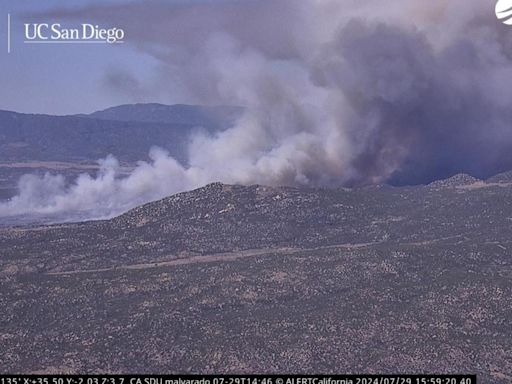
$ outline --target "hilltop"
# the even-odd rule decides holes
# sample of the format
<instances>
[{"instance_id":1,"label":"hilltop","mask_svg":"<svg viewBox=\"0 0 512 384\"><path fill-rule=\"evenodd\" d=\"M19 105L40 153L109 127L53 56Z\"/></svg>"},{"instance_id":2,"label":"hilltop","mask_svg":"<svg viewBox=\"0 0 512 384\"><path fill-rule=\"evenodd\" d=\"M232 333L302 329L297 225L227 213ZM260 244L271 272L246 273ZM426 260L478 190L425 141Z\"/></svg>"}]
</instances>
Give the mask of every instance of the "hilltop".
<instances>
[{"instance_id":1,"label":"hilltop","mask_svg":"<svg viewBox=\"0 0 512 384\"><path fill-rule=\"evenodd\" d=\"M442 238L505 239L512 234L508 219L512 214L512 188L492 186L476 189L417 187L368 187L357 189L323 189L229 185L214 183L192 191L180 193L139 207L111 220L12 230L5 230L0 241L0 249L4 255L4 261L22 254L39 260L43 270L63 270L77 268L75 259L58 259L62 252L84 255L79 260L83 267L97 268L156 260L243 250L286 247L303 248L345 244L427 242ZM44 252L36 245L45 239ZM109 257L103 257L102 250L109 252Z\"/></svg>"},{"instance_id":2,"label":"hilltop","mask_svg":"<svg viewBox=\"0 0 512 384\"><path fill-rule=\"evenodd\" d=\"M475 188L465 188L467 177L459 175L439 188L428 186L394 188L386 186L355 189L320 189L212 184L149 203L108 221L0 229L0 305L8 309L0 323L0 352L4 369L9 372L76 373L122 372L129 373L179 372L208 373L404 372L477 373L481 383L506 383L512 370L510 363L512 288L510 281L510 250L512 246L512 185L491 183Z\"/></svg>"}]
</instances>

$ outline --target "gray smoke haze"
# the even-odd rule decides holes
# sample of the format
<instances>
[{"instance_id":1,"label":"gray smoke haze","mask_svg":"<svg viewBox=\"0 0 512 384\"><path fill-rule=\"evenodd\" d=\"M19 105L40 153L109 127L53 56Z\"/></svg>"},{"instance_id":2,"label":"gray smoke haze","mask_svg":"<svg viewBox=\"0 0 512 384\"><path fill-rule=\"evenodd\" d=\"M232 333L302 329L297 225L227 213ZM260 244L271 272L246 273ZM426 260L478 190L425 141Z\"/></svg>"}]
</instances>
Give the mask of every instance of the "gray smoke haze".
<instances>
[{"instance_id":1,"label":"gray smoke haze","mask_svg":"<svg viewBox=\"0 0 512 384\"><path fill-rule=\"evenodd\" d=\"M512 168L512 90L507 81L512 75L512 29L499 23L494 16L494 3L474 0L399 0L390 2L345 0L225 0L218 1L134 2L127 5L85 7L81 9L57 9L40 16L107 23L125 28L128 43L159 61L160 66L155 83L187 101L205 104L244 105L247 112L232 128L212 136L196 135L190 145L188 166L181 165L160 149L151 150L152 163L143 163L127 178L116 177L116 160L110 157L102 162L102 170L95 179L84 175L68 186L60 176L25 176L20 182L20 195L0 206L0 215L37 212L48 213L85 210L88 217L111 216L139 204L213 181L248 184L336 186L348 186L375 183L418 184L464 172L483 177ZM125 85L121 77L108 74L108 84L124 92L136 92L143 87L136 78Z\"/></svg>"}]
</instances>

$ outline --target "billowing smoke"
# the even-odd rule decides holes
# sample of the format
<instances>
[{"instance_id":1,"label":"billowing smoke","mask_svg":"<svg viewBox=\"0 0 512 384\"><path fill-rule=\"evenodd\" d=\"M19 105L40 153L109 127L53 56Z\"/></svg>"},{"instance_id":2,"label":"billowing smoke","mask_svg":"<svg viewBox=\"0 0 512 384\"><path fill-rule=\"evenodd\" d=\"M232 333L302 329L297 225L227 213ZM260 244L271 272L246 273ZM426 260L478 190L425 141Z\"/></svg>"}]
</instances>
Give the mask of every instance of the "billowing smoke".
<instances>
[{"instance_id":1,"label":"billowing smoke","mask_svg":"<svg viewBox=\"0 0 512 384\"><path fill-rule=\"evenodd\" d=\"M190 143L188 164L183 166L162 150L152 149L150 163L141 163L130 176L123 178L116 176L116 160L110 157L103 161L101 170L95 178L84 175L68 186L60 176L25 176L20 182L20 194L7 203L0 205L0 215L35 212L48 213L85 210L89 217L114 215L141 203L214 181L248 184L336 186L389 182L400 184L424 183L460 172L466 172L482 177L512 168L512 90L507 81L512 75L512 29L499 23L494 16L494 5L480 0L398 0L393 2L344 0L286 0L141 2L111 6L92 6L80 9L53 10L43 16L77 20L89 20L123 26L126 30L127 42L160 62L153 89L160 94L164 85L171 96L195 103L243 105L247 113L231 128L212 136L196 135ZM141 88L120 86L125 93Z\"/></svg>"}]
</instances>

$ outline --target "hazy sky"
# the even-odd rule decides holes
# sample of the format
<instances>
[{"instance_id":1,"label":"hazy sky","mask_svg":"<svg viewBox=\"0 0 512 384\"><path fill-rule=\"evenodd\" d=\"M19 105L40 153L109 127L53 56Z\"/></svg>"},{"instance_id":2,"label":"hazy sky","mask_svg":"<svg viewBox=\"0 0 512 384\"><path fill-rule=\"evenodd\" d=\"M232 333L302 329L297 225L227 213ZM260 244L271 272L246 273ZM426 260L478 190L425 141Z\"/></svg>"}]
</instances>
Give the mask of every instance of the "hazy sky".
<instances>
[{"instance_id":1,"label":"hazy sky","mask_svg":"<svg viewBox=\"0 0 512 384\"><path fill-rule=\"evenodd\" d=\"M78 0L74 1L52 0L41 1L37 0L20 1L16 0L2 0L0 4L0 85L0 109L24 112L58 114L68 114L95 111L112 105L142 101L176 102L166 95L153 94L147 101L142 94L139 100L135 95L121 93L110 87L107 78L107 73L114 73L118 70L133 73L139 78L143 79L148 76L157 64L153 58L134 49L131 44L105 45L99 44L83 45L47 45L23 44L23 23L28 18L27 13L35 13L53 9L76 9L97 4L111 4L122 3L127 1L94 1ZM11 13L12 52L7 54L7 13ZM57 19L51 21L41 16L34 19L43 22L67 22ZM72 25L95 21L84 18L83 21L73 21Z\"/></svg>"},{"instance_id":2,"label":"hazy sky","mask_svg":"<svg viewBox=\"0 0 512 384\"><path fill-rule=\"evenodd\" d=\"M230 44L237 45L239 53L259 54L272 60L272 67L288 77L297 68L295 59L317 60L319 44L326 43L344 23L343 18L382 19L389 25L411 24L426 35L434 46L443 44L443 36L463 36L467 23L482 23L481 18L494 29L500 26L494 16L494 1L472 0L464 1L452 0L397 0L385 2L381 0L297 0L292 2L284 0L110 0L106 1L88 0L23 0L1 0L0 5L0 109L28 112L59 114L84 113L123 103L143 102L216 104L222 87L213 76L203 75L202 66L208 70L212 63L202 60L213 55L208 50L217 35L224 41L224 49ZM76 26L82 23L97 23L105 27L116 26L126 30L125 44L111 45L90 44L70 45L40 45L23 43L23 22L58 22L68 26ZM12 52L7 55L7 12L12 14ZM503 28L500 33L510 33L512 29ZM240 100L240 95L235 95L234 102Z\"/></svg>"}]
</instances>

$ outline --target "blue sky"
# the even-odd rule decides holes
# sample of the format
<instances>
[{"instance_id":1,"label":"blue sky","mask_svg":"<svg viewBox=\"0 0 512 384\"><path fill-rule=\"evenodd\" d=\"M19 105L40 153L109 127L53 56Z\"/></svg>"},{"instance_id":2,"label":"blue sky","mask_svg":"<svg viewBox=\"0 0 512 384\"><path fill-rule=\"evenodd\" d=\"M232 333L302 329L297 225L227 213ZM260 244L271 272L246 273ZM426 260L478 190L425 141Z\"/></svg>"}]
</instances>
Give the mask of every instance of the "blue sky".
<instances>
[{"instance_id":1,"label":"blue sky","mask_svg":"<svg viewBox=\"0 0 512 384\"><path fill-rule=\"evenodd\" d=\"M123 3L123 1L89 1L81 0L72 2L59 0L40 1L36 0L25 1L5 0L0 3L0 78L0 109L31 113L68 114L89 112L113 105L142 101L176 102L167 96L154 96L146 100L143 95L138 98L118 92L105 84L106 73L116 71L120 68L139 78L143 78L153 71L158 63L148 55L135 49L129 44L105 45L98 44L86 45L49 45L23 44L23 22L27 13L35 13L57 8L78 8L91 5ZM11 14L12 51L7 55L7 13Z\"/></svg>"}]
</instances>

